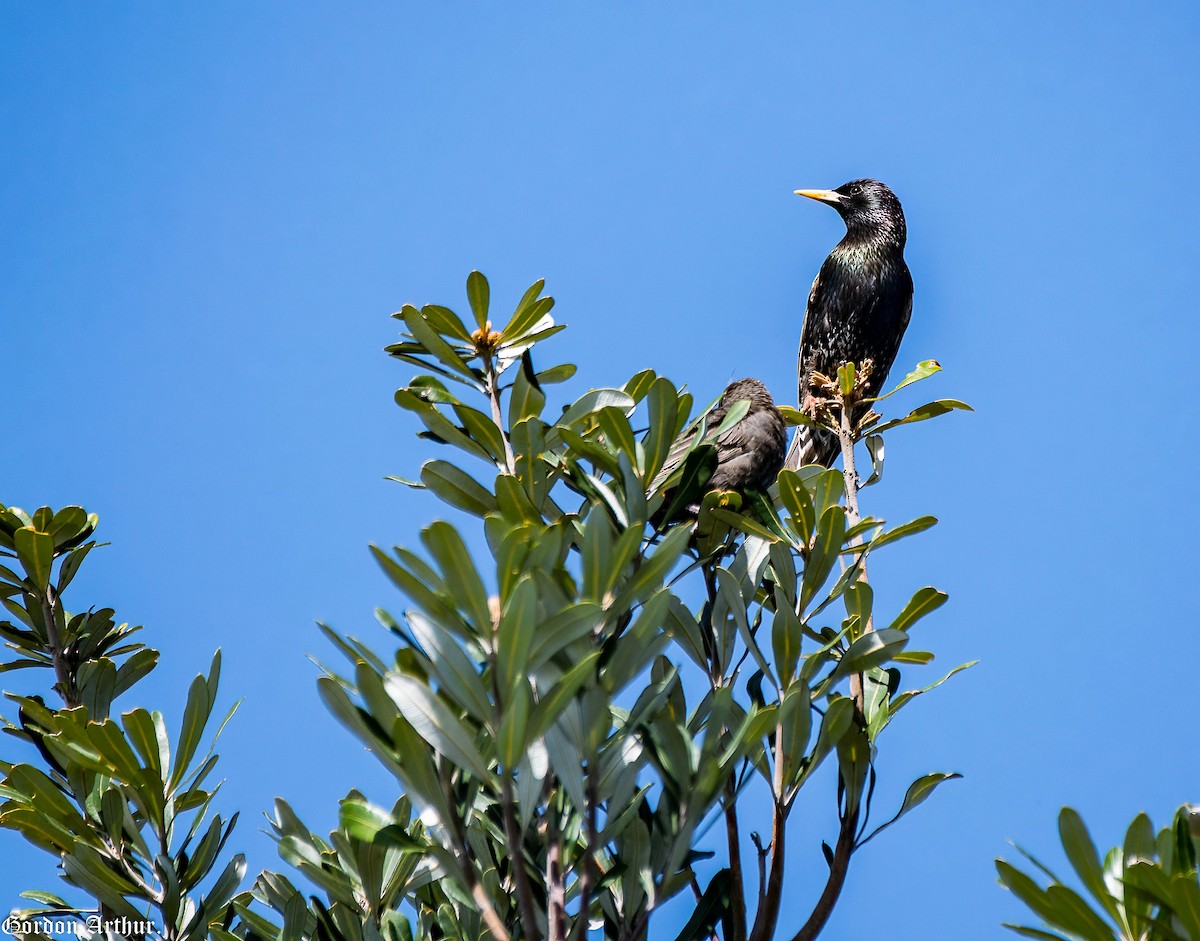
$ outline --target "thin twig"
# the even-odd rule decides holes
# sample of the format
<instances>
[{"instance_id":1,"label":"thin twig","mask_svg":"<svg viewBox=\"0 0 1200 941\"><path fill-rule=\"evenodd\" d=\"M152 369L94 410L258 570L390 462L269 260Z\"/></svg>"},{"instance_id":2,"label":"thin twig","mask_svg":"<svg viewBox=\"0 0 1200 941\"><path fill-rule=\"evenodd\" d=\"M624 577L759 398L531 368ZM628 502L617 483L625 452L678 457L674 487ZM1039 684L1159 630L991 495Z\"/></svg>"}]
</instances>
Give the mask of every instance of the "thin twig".
<instances>
[{"instance_id":1,"label":"thin twig","mask_svg":"<svg viewBox=\"0 0 1200 941\"><path fill-rule=\"evenodd\" d=\"M770 846L764 847L758 833L755 831L751 833L751 838L756 850L759 882L758 887L757 905L762 906L765 897L766 887L766 867Z\"/></svg>"}]
</instances>

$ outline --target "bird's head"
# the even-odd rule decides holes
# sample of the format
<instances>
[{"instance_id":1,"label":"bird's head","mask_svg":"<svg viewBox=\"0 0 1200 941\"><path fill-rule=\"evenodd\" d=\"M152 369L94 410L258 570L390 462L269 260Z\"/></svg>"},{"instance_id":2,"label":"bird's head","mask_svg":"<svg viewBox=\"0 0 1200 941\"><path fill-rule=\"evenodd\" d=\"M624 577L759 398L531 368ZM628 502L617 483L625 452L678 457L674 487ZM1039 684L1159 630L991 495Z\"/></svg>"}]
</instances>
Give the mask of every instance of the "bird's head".
<instances>
[{"instance_id":1,"label":"bird's head","mask_svg":"<svg viewBox=\"0 0 1200 941\"><path fill-rule=\"evenodd\" d=\"M903 211L899 200L888 186L874 179L858 179L846 183L833 190L796 190L795 193L833 206L842 217L846 225L848 234L852 239L873 239L884 238L894 241L903 246L906 236L906 228Z\"/></svg>"},{"instance_id":2,"label":"bird's head","mask_svg":"<svg viewBox=\"0 0 1200 941\"><path fill-rule=\"evenodd\" d=\"M774 406L773 398L763 383L757 379L747 378L733 381L725 389L718 403L721 407L728 408L738 401L743 400L750 401L752 409L757 408Z\"/></svg>"}]
</instances>

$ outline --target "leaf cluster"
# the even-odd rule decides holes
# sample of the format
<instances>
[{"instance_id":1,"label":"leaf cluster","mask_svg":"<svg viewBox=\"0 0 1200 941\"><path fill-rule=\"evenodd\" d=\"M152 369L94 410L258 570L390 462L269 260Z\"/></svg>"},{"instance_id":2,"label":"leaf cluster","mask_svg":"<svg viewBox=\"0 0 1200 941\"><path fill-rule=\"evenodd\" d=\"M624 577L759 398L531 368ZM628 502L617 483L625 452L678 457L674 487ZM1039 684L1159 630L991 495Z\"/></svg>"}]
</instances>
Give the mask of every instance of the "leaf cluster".
<instances>
[{"instance_id":1,"label":"leaf cluster","mask_svg":"<svg viewBox=\"0 0 1200 941\"><path fill-rule=\"evenodd\" d=\"M1083 891L1076 891L1030 854L1016 847L1047 884L1000 858L995 862L1001 883L1035 913L1050 930L1012 924L1005 925L1022 936L1057 941L1200 941L1200 879L1196 865L1200 854L1200 811L1186 804L1177 811L1170 826L1156 832L1147 814L1140 814L1131 822L1121 846L1112 848L1101 858L1088 830L1078 812L1064 807L1058 816L1061 845Z\"/></svg>"}]
</instances>

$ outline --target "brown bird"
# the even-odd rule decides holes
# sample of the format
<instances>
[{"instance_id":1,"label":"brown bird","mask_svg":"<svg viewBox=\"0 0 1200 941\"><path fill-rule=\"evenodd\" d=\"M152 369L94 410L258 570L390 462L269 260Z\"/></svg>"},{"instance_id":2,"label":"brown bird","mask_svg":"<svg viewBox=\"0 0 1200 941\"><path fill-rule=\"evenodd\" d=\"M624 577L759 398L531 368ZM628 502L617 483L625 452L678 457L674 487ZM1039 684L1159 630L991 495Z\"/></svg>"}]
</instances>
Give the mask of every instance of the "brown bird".
<instances>
[{"instance_id":1,"label":"brown bird","mask_svg":"<svg viewBox=\"0 0 1200 941\"><path fill-rule=\"evenodd\" d=\"M748 378L734 381L724 391L717 404L706 417L703 435L719 427L732 407L739 401L749 401L749 409L741 419L712 442L716 453L711 477L689 488L693 493L680 493L668 501L670 518L677 518L684 507L692 516L699 510L698 502L704 493L716 490L734 491L744 494L747 489L767 490L782 469L787 446L786 425L769 392L758 379ZM699 428L677 439L650 488L654 492L693 452Z\"/></svg>"}]
</instances>

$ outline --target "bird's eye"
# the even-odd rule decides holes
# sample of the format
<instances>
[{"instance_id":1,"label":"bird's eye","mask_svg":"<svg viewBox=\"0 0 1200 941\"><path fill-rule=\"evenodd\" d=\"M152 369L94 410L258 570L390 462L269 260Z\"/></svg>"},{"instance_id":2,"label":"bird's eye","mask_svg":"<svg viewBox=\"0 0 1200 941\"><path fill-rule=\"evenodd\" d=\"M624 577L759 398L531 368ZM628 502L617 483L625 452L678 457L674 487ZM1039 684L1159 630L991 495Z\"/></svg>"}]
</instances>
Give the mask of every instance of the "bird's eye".
<instances>
[{"instance_id":1,"label":"bird's eye","mask_svg":"<svg viewBox=\"0 0 1200 941\"><path fill-rule=\"evenodd\" d=\"M863 189L861 185L853 185L850 190L850 196L856 196L861 195Z\"/></svg>"}]
</instances>

